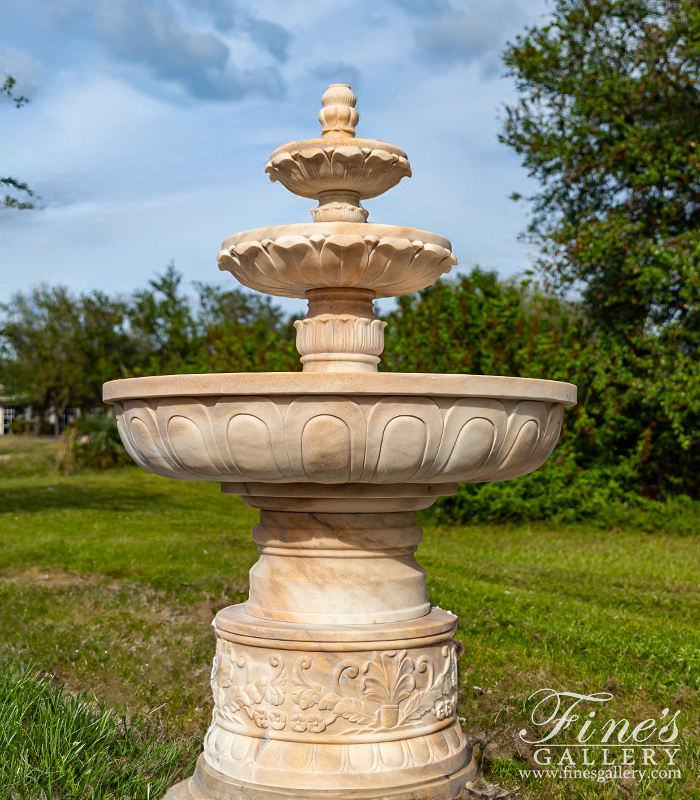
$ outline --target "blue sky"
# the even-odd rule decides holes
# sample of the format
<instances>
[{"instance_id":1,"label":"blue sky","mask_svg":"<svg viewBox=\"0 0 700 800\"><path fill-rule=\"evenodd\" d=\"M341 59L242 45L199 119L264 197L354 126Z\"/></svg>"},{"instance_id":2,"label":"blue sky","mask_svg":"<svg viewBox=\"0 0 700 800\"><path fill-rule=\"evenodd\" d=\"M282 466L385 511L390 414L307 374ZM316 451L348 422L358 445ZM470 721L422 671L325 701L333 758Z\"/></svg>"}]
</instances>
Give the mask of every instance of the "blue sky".
<instances>
[{"instance_id":1,"label":"blue sky","mask_svg":"<svg viewBox=\"0 0 700 800\"><path fill-rule=\"evenodd\" d=\"M188 281L231 282L231 275L217 271L216 258L222 239L238 231L278 223L310 221L311 201L293 196L263 173L268 156L280 143L318 135L320 98L329 82L349 82L359 97L358 135L386 140L406 150L414 175L384 196L367 202L371 222L405 224L438 232L451 240L462 270L478 263L508 276L528 268L534 252L516 239L526 224L527 207L507 199L513 191L528 191L528 181L516 155L497 142L500 107L514 98L512 83L503 76L498 57L505 41L544 17L546 0L322 0L0 0L0 68L19 77L18 89L33 101L18 111L9 101L0 103L0 154L2 172L25 180L41 195L42 210L0 212L0 300L45 281L84 291L96 288L128 294L173 260ZM299 301L280 301L291 311Z\"/></svg>"}]
</instances>

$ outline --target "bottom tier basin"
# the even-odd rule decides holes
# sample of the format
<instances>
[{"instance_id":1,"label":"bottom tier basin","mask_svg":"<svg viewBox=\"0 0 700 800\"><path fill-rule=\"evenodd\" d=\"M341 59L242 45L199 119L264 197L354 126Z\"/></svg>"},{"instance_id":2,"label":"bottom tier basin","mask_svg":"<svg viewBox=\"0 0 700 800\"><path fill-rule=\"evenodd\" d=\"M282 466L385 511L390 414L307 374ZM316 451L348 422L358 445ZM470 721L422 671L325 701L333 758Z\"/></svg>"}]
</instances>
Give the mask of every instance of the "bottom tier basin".
<instances>
[{"instance_id":1,"label":"bottom tier basin","mask_svg":"<svg viewBox=\"0 0 700 800\"><path fill-rule=\"evenodd\" d=\"M545 461L558 441L564 408L576 403L576 387L571 384L544 380L486 376L373 373L344 374L254 373L246 374L179 375L119 380L104 384L104 400L115 405L120 433L130 455L144 468L161 476L228 483L427 484L508 480L535 470Z\"/></svg>"}]
</instances>

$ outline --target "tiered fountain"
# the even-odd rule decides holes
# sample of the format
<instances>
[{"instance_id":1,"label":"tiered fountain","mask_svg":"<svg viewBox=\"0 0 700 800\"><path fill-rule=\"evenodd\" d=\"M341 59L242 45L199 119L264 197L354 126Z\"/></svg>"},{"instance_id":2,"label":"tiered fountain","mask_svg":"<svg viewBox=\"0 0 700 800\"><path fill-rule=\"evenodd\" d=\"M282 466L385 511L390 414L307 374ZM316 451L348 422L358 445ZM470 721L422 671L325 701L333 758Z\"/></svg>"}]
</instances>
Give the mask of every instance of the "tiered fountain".
<instances>
[{"instance_id":1,"label":"tiered fountain","mask_svg":"<svg viewBox=\"0 0 700 800\"><path fill-rule=\"evenodd\" d=\"M105 384L104 399L115 405L121 437L134 460L147 470L166 477L220 482L224 493L238 495L262 512L253 532L261 557L251 570L249 600L218 612L213 622L218 642L211 681L216 706L195 774L168 792L167 800L279 800L289 798L430 800L455 798L476 772L470 747L457 718L458 658L464 647L454 639L457 617L430 604L424 571L413 558L422 535L413 513L457 491L457 482L503 481L533 471L546 460L558 440L564 407L575 404L575 386L551 381L489 376L378 373L385 323L375 318L372 300L422 290L457 263L447 239L413 228L368 223L362 201L382 194L412 173L405 153L393 145L355 137L356 97L347 85L334 84L322 96L322 138L287 143L273 153L265 171L295 194L319 200L311 221L238 233L225 241L218 263L247 287L270 294L308 300L308 315L295 323L302 373L179 375L120 380Z\"/></svg>"}]
</instances>

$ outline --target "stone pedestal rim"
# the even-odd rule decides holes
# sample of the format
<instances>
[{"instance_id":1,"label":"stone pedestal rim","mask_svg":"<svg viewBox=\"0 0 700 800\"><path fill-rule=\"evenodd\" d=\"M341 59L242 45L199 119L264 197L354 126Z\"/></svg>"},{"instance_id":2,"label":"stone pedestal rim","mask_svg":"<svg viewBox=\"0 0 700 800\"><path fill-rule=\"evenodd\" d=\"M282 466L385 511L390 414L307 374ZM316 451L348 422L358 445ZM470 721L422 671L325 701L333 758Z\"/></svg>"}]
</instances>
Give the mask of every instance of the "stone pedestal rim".
<instances>
[{"instance_id":1,"label":"stone pedestal rim","mask_svg":"<svg viewBox=\"0 0 700 800\"><path fill-rule=\"evenodd\" d=\"M282 642L293 642L295 647L329 644L336 648L340 644L347 644L354 649L361 649L364 643L375 649L380 644L383 648L387 643L405 640L419 640L429 637L453 638L458 622L456 615L433 605L428 614L411 620L386 623L350 625L312 625L259 618L246 613L246 602L226 607L218 612L212 624L218 634L225 638L234 635L261 640L261 646L280 647Z\"/></svg>"},{"instance_id":2,"label":"stone pedestal rim","mask_svg":"<svg viewBox=\"0 0 700 800\"><path fill-rule=\"evenodd\" d=\"M170 788L162 800L457 800L468 783L476 778L478 769L475 760L472 756L465 766L451 775L422 783L391 789L376 789L304 790L302 795L299 790L281 789L257 786L240 781L234 782L212 769L206 762L202 754L198 760L195 776L186 779ZM203 794L192 787L193 779L200 776L212 786L210 794Z\"/></svg>"}]
</instances>

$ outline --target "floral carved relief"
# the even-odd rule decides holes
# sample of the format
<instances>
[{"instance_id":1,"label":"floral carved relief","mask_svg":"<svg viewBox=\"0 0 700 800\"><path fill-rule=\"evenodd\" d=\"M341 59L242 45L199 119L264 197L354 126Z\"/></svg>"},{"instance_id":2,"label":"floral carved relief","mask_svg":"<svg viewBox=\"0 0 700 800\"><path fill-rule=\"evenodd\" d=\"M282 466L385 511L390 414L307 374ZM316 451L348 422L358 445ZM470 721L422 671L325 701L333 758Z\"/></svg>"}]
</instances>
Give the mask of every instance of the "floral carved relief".
<instances>
[{"instance_id":1,"label":"floral carved relief","mask_svg":"<svg viewBox=\"0 0 700 800\"><path fill-rule=\"evenodd\" d=\"M286 714L279 708L285 702L286 686L286 671L283 660L277 654L269 654L268 665L255 664L248 653L243 653L237 656L229 646L220 640L214 660L211 675L211 684L214 697L216 718L232 722L249 722L261 729L283 730L286 726Z\"/></svg>"},{"instance_id":2,"label":"floral carved relief","mask_svg":"<svg viewBox=\"0 0 700 800\"><path fill-rule=\"evenodd\" d=\"M127 450L139 465L159 475L198 480L288 482L359 483L381 484L503 480L530 473L544 462L557 443L564 409L561 404L527 400L452 399L438 400L410 397L361 397L304 395L296 397L274 396L129 400L115 403L119 428ZM334 454L332 469L328 466L328 451Z\"/></svg>"},{"instance_id":3,"label":"floral carved relief","mask_svg":"<svg viewBox=\"0 0 700 800\"><path fill-rule=\"evenodd\" d=\"M329 675L326 669L315 669L313 659L307 655L298 656L293 666L289 694L287 672L281 656L270 654L266 662L255 662L247 652L236 653L232 643L219 639L211 680L215 704L215 723L228 722L237 727L293 731L320 734L327 731L333 735L357 735L423 726L452 718L456 712L458 680L457 671L457 643L451 642L427 654L410 657L407 650L377 651L367 660L341 660Z\"/></svg>"},{"instance_id":4,"label":"floral carved relief","mask_svg":"<svg viewBox=\"0 0 700 800\"><path fill-rule=\"evenodd\" d=\"M453 643L440 648L444 664L437 674L432 658L423 654L415 660L407 655L407 650L394 650L375 653L372 659L361 663L350 660L343 661L333 670L331 687L326 687L311 680L307 672L313 668L312 660L306 655L299 658L293 671L293 701L300 711L292 719L292 730L320 733L335 723L350 723L333 733L356 734L385 731L425 724L424 718L427 714L433 721L446 719L455 715L457 698L457 646Z\"/></svg>"}]
</instances>

